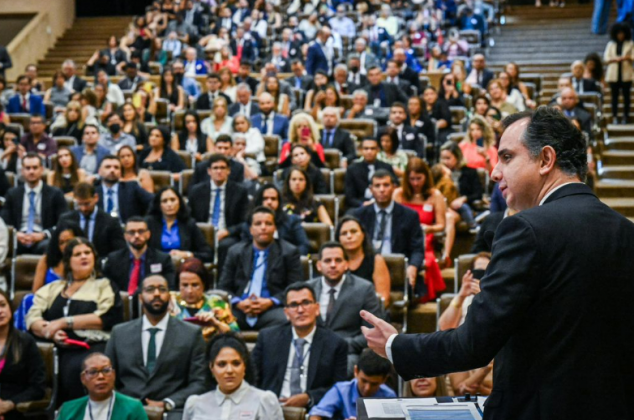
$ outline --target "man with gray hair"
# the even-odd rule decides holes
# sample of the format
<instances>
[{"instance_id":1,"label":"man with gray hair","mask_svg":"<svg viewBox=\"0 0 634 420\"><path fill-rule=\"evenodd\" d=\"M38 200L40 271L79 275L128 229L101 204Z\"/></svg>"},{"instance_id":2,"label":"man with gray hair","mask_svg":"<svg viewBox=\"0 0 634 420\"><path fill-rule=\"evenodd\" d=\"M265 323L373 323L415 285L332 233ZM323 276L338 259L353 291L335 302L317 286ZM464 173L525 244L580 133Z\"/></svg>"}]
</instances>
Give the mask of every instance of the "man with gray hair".
<instances>
[{"instance_id":1,"label":"man with gray hair","mask_svg":"<svg viewBox=\"0 0 634 420\"><path fill-rule=\"evenodd\" d=\"M266 61L273 64L276 68L278 72L284 72L282 73L290 72L290 60L283 57L283 50L281 42L275 42L272 46L271 54Z\"/></svg>"},{"instance_id":2,"label":"man with gray hair","mask_svg":"<svg viewBox=\"0 0 634 420\"><path fill-rule=\"evenodd\" d=\"M324 127L321 137L323 149L336 149L342 152L343 157L347 159L348 162L352 162L356 157L356 152L354 143L349 132L339 127L340 120L339 109L335 107L325 107L322 112L322 119Z\"/></svg>"},{"instance_id":3,"label":"man with gray hair","mask_svg":"<svg viewBox=\"0 0 634 420\"><path fill-rule=\"evenodd\" d=\"M345 111L344 116L345 119L375 119L380 125L384 125L387 121L389 116L389 109L385 108L375 107L371 105L368 105L368 92L363 89L358 89L353 92L353 105L351 109Z\"/></svg>"},{"instance_id":4,"label":"man with gray hair","mask_svg":"<svg viewBox=\"0 0 634 420\"><path fill-rule=\"evenodd\" d=\"M580 94L590 92L596 92L601 93L601 91L595 80L582 77L586 68L582 60L575 60L571 65L571 71L572 75L571 80L572 86L576 92Z\"/></svg>"},{"instance_id":5,"label":"man with gray hair","mask_svg":"<svg viewBox=\"0 0 634 420\"><path fill-rule=\"evenodd\" d=\"M248 84L244 83L240 83L236 89L236 102L232 104L229 108L229 115L233 117L238 114L242 114L249 118L261 112L259 106L251 101L251 89Z\"/></svg>"},{"instance_id":6,"label":"man with gray hair","mask_svg":"<svg viewBox=\"0 0 634 420\"><path fill-rule=\"evenodd\" d=\"M336 16L330 19L329 23L333 31L337 33L343 37L354 38L356 35L356 28L353 20L346 16L346 4L339 4L337 7L337 11Z\"/></svg>"},{"instance_id":7,"label":"man with gray hair","mask_svg":"<svg viewBox=\"0 0 634 420\"><path fill-rule=\"evenodd\" d=\"M366 75L369 68L379 64L378 60L375 54L367 49L367 41L361 37L356 39L355 44L355 51L358 56L359 62L359 70L362 75Z\"/></svg>"},{"instance_id":8,"label":"man with gray hair","mask_svg":"<svg viewBox=\"0 0 634 420\"><path fill-rule=\"evenodd\" d=\"M352 54L348 56L348 79L347 77L348 84L352 84L359 87L363 87L367 84L366 69L362 67L360 57L358 54ZM351 89L352 92L356 89Z\"/></svg>"},{"instance_id":9,"label":"man with gray hair","mask_svg":"<svg viewBox=\"0 0 634 420\"><path fill-rule=\"evenodd\" d=\"M63 62L62 67L62 71L66 80L65 85L68 89L74 92L82 92L87 85L86 81L76 76L76 63L72 60L68 59Z\"/></svg>"}]
</instances>

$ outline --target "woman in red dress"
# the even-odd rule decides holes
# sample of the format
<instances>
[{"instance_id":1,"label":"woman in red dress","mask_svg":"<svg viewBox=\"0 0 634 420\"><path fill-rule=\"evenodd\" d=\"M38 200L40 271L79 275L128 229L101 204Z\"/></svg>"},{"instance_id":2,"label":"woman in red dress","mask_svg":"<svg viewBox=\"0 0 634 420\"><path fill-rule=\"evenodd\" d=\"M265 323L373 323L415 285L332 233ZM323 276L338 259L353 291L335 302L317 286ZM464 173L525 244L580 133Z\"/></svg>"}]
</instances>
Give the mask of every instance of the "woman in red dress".
<instances>
[{"instance_id":1,"label":"woman in red dress","mask_svg":"<svg viewBox=\"0 0 634 420\"><path fill-rule=\"evenodd\" d=\"M434 233L444 231L445 225L446 204L443 196L434 186L430 169L426 162L419 158L411 158L406 168L401 185L394 193L394 200L418 213L422 229L426 236L425 247L425 283L427 287L427 294L423 297L422 302L434 301L439 293L445 290L446 286L441 274L434 251Z\"/></svg>"}]
</instances>

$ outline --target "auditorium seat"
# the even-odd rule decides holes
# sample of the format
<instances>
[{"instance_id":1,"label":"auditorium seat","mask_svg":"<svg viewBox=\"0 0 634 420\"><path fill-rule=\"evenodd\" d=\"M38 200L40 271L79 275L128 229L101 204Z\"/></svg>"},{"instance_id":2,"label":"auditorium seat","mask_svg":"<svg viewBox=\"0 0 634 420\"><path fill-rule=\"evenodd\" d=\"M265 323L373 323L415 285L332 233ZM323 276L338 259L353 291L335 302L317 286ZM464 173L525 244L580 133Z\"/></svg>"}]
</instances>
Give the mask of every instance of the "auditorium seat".
<instances>
[{"instance_id":1,"label":"auditorium seat","mask_svg":"<svg viewBox=\"0 0 634 420\"><path fill-rule=\"evenodd\" d=\"M404 333L408 331L407 316L409 304L409 288L406 280L408 275L406 273L408 261L404 255L400 254L388 254L383 256L386 262L390 275L391 286L390 299L390 303L387 309L390 314L390 319L392 323L400 324L400 331Z\"/></svg>"},{"instance_id":2,"label":"auditorium seat","mask_svg":"<svg viewBox=\"0 0 634 420\"><path fill-rule=\"evenodd\" d=\"M462 106L451 106L450 109L452 117L451 125L454 132L460 132L466 129L467 118L468 112L466 108Z\"/></svg>"},{"instance_id":3,"label":"auditorium seat","mask_svg":"<svg viewBox=\"0 0 634 420\"><path fill-rule=\"evenodd\" d=\"M440 317L443 313L449 306L451 302L456 295L455 293L446 293L439 297L436 301L437 306L437 310L436 319L437 317L436 331L440 331L438 322Z\"/></svg>"},{"instance_id":4,"label":"auditorium seat","mask_svg":"<svg viewBox=\"0 0 634 420\"><path fill-rule=\"evenodd\" d=\"M169 186L173 186L174 182L173 180L172 173L168 171L154 171L150 170L149 173L154 183L155 191L158 191L163 188Z\"/></svg>"},{"instance_id":5,"label":"auditorium seat","mask_svg":"<svg viewBox=\"0 0 634 420\"><path fill-rule=\"evenodd\" d=\"M40 255L24 254L14 258L12 262L11 289L11 298L14 304L19 304L25 295L31 292L35 274L36 267L41 257Z\"/></svg>"},{"instance_id":6,"label":"auditorium seat","mask_svg":"<svg viewBox=\"0 0 634 420\"><path fill-rule=\"evenodd\" d=\"M173 113L172 120L172 130L177 133L181 131L184 127L184 122L185 110L181 110Z\"/></svg>"},{"instance_id":7,"label":"auditorium seat","mask_svg":"<svg viewBox=\"0 0 634 420\"><path fill-rule=\"evenodd\" d=\"M58 148L62 147L66 147L71 148L69 147L77 146L77 140L75 137L69 136L56 136L52 138L56 143Z\"/></svg>"},{"instance_id":8,"label":"auditorium seat","mask_svg":"<svg viewBox=\"0 0 634 420\"><path fill-rule=\"evenodd\" d=\"M162 98L155 98L156 106L156 110L155 117L158 124L168 124L170 119L169 108L169 100Z\"/></svg>"},{"instance_id":9,"label":"auditorium seat","mask_svg":"<svg viewBox=\"0 0 634 420\"><path fill-rule=\"evenodd\" d=\"M175 150L175 151L179 156L184 163L186 167L186 169L193 169L195 164L195 158L189 152L182 150Z\"/></svg>"},{"instance_id":10,"label":"auditorium seat","mask_svg":"<svg viewBox=\"0 0 634 420\"><path fill-rule=\"evenodd\" d=\"M217 249L216 244L215 228L212 224L208 223L196 222L197 226L202 232L206 240L209 245L214 251L214 264L217 260L216 249Z\"/></svg>"},{"instance_id":11,"label":"auditorium seat","mask_svg":"<svg viewBox=\"0 0 634 420\"><path fill-rule=\"evenodd\" d=\"M375 120L367 119L342 119L340 122L339 128L346 130L352 134L356 137L358 141L362 141L363 139L375 136L377 131L377 124Z\"/></svg>"},{"instance_id":12,"label":"auditorium seat","mask_svg":"<svg viewBox=\"0 0 634 420\"><path fill-rule=\"evenodd\" d=\"M332 237L334 233L334 228L323 223L302 223L302 226L308 238L310 246L309 251L310 254L315 255L317 254L321 246L325 243L332 240Z\"/></svg>"},{"instance_id":13,"label":"auditorium seat","mask_svg":"<svg viewBox=\"0 0 634 420\"><path fill-rule=\"evenodd\" d=\"M148 420L160 420L165 419L167 414L164 411L164 410L159 407L149 406L145 405L144 408L146 414L148 418Z\"/></svg>"},{"instance_id":14,"label":"auditorium seat","mask_svg":"<svg viewBox=\"0 0 634 420\"><path fill-rule=\"evenodd\" d=\"M194 170L192 169L189 169L185 170L180 173L179 184L178 188L179 192L182 196L187 196L189 189L189 185L192 179L194 174Z\"/></svg>"},{"instance_id":15,"label":"auditorium seat","mask_svg":"<svg viewBox=\"0 0 634 420\"><path fill-rule=\"evenodd\" d=\"M328 168L320 168L324 181L326 184L328 188L328 192L329 194L333 192L333 187L332 170Z\"/></svg>"},{"instance_id":16,"label":"auditorium seat","mask_svg":"<svg viewBox=\"0 0 634 420\"><path fill-rule=\"evenodd\" d=\"M462 284L462 278L466 272L470 269L476 254L463 254L454 259L455 273L455 278L454 293L458 293Z\"/></svg>"},{"instance_id":17,"label":"auditorium seat","mask_svg":"<svg viewBox=\"0 0 634 420\"><path fill-rule=\"evenodd\" d=\"M31 115L27 113L12 113L8 114L12 124L18 124L22 127L23 133L30 133L30 123Z\"/></svg>"},{"instance_id":18,"label":"auditorium seat","mask_svg":"<svg viewBox=\"0 0 634 420\"><path fill-rule=\"evenodd\" d=\"M131 302L132 300L127 291L120 291L120 296L123 306L123 321L126 322L132 319L132 311Z\"/></svg>"},{"instance_id":19,"label":"auditorium seat","mask_svg":"<svg viewBox=\"0 0 634 420\"><path fill-rule=\"evenodd\" d=\"M408 327L408 333L433 333L436 329L436 322L437 304L429 302L423 304L419 304L408 311L407 323Z\"/></svg>"},{"instance_id":20,"label":"auditorium seat","mask_svg":"<svg viewBox=\"0 0 634 420\"><path fill-rule=\"evenodd\" d=\"M339 206L339 199L335 195L331 194L320 194L313 197L325 206L325 208L332 221L334 226L337 226L340 211Z\"/></svg>"},{"instance_id":21,"label":"auditorium seat","mask_svg":"<svg viewBox=\"0 0 634 420\"><path fill-rule=\"evenodd\" d=\"M46 369L45 380L45 396L42 400L17 403L16 410L26 417L45 417L52 419L54 415L54 411L57 404L58 382L58 354L55 345L51 343L42 342L38 342L37 345L43 360Z\"/></svg>"},{"instance_id":22,"label":"auditorium seat","mask_svg":"<svg viewBox=\"0 0 634 420\"><path fill-rule=\"evenodd\" d=\"M302 268L303 278L304 281L311 279L313 276L313 268L311 262L307 256L301 256L300 259L301 264Z\"/></svg>"},{"instance_id":23,"label":"auditorium seat","mask_svg":"<svg viewBox=\"0 0 634 420\"><path fill-rule=\"evenodd\" d=\"M292 407L282 406L283 415L285 420L304 420L307 415L306 408L300 407Z\"/></svg>"},{"instance_id":24,"label":"auditorium seat","mask_svg":"<svg viewBox=\"0 0 634 420\"><path fill-rule=\"evenodd\" d=\"M325 157L325 164L328 168L333 170L341 167L341 163L343 156L342 152L337 149L328 148L324 149Z\"/></svg>"}]
</instances>

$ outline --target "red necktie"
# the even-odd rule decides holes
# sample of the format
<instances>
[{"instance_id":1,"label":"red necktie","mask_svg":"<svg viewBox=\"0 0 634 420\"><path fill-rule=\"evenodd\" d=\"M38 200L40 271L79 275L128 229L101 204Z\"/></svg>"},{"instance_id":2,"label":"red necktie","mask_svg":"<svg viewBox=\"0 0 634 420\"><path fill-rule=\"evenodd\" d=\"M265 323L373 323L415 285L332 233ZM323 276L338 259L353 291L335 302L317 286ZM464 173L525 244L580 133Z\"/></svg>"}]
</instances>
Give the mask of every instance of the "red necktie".
<instances>
[{"instance_id":1,"label":"red necktie","mask_svg":"<svg viewBox=\"0 0 634 420\"><path fill-rule=\"evenodd\" d=\"M238 61L241 61L242 57L243 50L243 46L240 44L237 48L237 53Z\"/></svg>"},{"instance_id":2,"label":"red necktie","mask_svg":"<svg viewBox=\"0 0 634 420\"><path fill-rule=\"evenodd\" d=\"M131 296L136 292L138 287L140 274L141 264L141 259L134 259L134 266L131 273L128 288L128 294Z\"/></svg>"},{"instance_id":3,"label":"red necktie","mask_svg":"<svg viewBox=\"0 0 634 420\"><path fill-rule=\"evenodd\" d=\"M23 110L24 112L28 112L27 105L27 103L26 96L23 96L22 105Z\"/></svg>"}]
</instances>

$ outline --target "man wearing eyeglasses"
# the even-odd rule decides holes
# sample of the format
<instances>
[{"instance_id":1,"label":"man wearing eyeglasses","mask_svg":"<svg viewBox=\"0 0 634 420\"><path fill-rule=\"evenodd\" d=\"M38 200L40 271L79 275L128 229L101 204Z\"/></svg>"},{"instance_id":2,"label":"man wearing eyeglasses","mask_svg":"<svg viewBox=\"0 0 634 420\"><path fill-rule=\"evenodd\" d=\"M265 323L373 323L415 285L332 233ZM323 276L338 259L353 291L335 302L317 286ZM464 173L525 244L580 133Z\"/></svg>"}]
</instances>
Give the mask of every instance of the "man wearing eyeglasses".
<instances>
[{"instance_id":1,"label":"man wearing eyeglasses","mask_svg":"<svg viewBox=\"0 0 634 420\"><path fill-rule=\"evenodd\" d=\"M88 355L82 362L81 382L87 391L88 395L84 397L64 403L61 408L57 420L74 420L78 419L107 420L115 419L120 420L138 420L148 418L140 401L114 391L116 377L116 373L109 358L105 354L97 352Z\"/></svg>"},{"instance_id":2,"label":"man wearing eyeglasses","mask_svg":"<svg viewBox=\"0 0 634 420\"><path fill-rule=\"evenodd\" d=\"M152 274L160 274L165 277L171 290L175 290L175 269L170 256L153 248L147 247L151 235L146 222L142 217L134 216L129 218L125 226L124 236L127 246L107 254L107 258L103 269L104 275L116 284L121 291L127 291L131 296L135 294L144 278Z\"/></svg>"},{"instance_id":3,"label":"man wearing eyeglasses","mask_svg":"<svg viewBox=\"0 0 634 420\"><path fill-rule=\"evenodd\" d=\"M257 371L258 388L274 392L285 406L310 408L319 402L328 389L338 382L347 380L347 344L344 340L328 329L317 325L320 309L313 288L302 282L290 285L285 292L285 307L284 312L290 324L265 329L260 332L252 357Z\"/></svg>"},{"instance_id":4,"label":"man wearing eyeglasses","mask_svg":"<svg viewBox=\"0 0 634 420\"><path fill-rule=\"evenodd\" d=\"M19 142L24 148L26 152L31 152L36 153L45 159L54 154L57 153L57 143L49 136L45 133L46 123L44 118L41 114L31 115L30 123L29 124L30 132L23 135Z\"/></svg>"}]
</instances>

